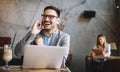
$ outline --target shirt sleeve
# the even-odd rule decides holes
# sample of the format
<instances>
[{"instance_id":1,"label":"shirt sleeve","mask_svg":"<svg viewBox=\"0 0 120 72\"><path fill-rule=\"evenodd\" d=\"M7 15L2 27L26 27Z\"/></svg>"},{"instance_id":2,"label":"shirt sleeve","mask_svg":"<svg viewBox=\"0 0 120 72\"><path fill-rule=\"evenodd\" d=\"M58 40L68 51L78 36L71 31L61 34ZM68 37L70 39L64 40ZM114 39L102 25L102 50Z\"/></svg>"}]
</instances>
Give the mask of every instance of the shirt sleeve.
<instances>
[{"instance_id":1,"label":"shirt sleeve","mask_svg":"<svg viewBox=\"0 0 120 72\"><path fill-rule=\"evenodd\" d=\"M70 45L70 35L66 34L63 39L61 46L64 47L66 47L66 50L64 55L67 60L67 58L69 53Z\"/></svg>"},{"instance_id":2,"label":"shirt sleeve","mask_svg":"<svg viewBox=\"0 0 120 72\"><path fill-rule=\"evenodd\" d=\"M110 56L111 54L111 48L110 44L107 44L105 53L106 53L107 56Z\"/></svg>"},{"instance_id":3,"label":"shirt sleeve","mask_svg":"<svg viewBox=\"0 0 120 72\"><path fill-rule=\"evenodd\" d=\"M34 39L36 36L37 35L32 34L31 31L27 33L27 34L23 39L19 41L15 47L15 48L14 52L17 57L19 57L23 56L23 50L25 49L23 49L26 44L30 44Z\"/></svg>"}]
</instances>

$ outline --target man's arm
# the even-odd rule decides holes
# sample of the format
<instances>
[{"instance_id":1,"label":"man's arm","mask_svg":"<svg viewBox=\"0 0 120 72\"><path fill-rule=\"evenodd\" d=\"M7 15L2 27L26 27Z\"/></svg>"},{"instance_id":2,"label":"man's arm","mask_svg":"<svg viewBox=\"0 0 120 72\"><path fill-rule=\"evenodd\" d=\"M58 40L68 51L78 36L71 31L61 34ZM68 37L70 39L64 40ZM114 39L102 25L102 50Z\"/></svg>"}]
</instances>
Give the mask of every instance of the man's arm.
<instances>
[{"instance_id":1,"label":"man's arm","mask_svg":"<svg viewBox=\"0 0 120 72\"><path fill-rule=\"evenodd\" d=\"M61 46L66 47L70 47L70 35L66 34L63 38L63 40Z\"/></svg>"},{"instance_id":2,"label":"man's arm","mask_svg":"<svg viewBox=\"0 0 120 72\"><path fill-rule=\"evenodd\" d=\"M19 57L23 56L23 50L25 49L23 49L26 44L31 44L31 41L32 43L37 34L39 34L42 29L41 28L42 21L41 20L37 20L33 26L32 25L32 29L21 41L20 39L20 43L19 41L15 48L15 55Z\"/></svg>"},{"instance_id":3,"label":"man's arm","mask_svg":"<svg viewBox=\"0 0 120 72\"><path fill-rule=\"evenodd\" d=\"M30 33L32 32L28 32L26 36L21 40L19 41L21 42L18 42L15 48L15 52L14 52L16 56L20 57L23 56L23 50L25 49L23 49L26 44L31 44L31 43L34 39L36 36L37 35Z\"/></svg>"},{"instance_id":4,"label":"man's arm","mask_svg":"<svg viewBox=\"0 0 120 72\"><path fill-rule=\"evenodd\" d=\"M63 40L61 46L66 47L67 47L66 50L65 54L64 55L67 60L67 58L69 53L70 45L70 35L66 34L63 38Z\"/></svg>"},{"instance_id":5,"label":"man's arm","mask_svg":"<svg viewBox=\"0 0 120 72\"><path fill-rule=\"evenodd\" d=\"M66 49L63 60L62 66L65 67L65 64L69 53L70 45L70 35L66 34L65 34L62 40L61 46L64 47L66 47Z\"/></svg>"}]
</instances>

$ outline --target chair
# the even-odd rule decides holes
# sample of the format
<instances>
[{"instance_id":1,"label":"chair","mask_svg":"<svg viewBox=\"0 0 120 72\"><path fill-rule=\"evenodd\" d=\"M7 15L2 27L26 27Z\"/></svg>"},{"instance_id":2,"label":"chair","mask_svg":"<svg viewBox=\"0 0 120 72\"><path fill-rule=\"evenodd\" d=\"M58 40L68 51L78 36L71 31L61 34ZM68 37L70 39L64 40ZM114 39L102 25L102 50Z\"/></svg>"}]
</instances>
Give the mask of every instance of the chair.
<instances>
[{"instance_id":1,"label":"chair","mask_svg":"<svg viewBox=\"0 0 120 72\"><path fill-rule=\"evenodd\" d=\"M73 54L69 54L66 61L66 65L69 69L71 65L72 55Z\"/></svg>"},{"instance_id":2,"label":"chair","mask_svg":"<svg viewBox=\"0 0 120 72\"><path fill-rule=\"evenodd\" d=\"M0 37L0 49L3 49L4 45L7 44L11 44L11 37Z\"/></svg>"}]
</instances>

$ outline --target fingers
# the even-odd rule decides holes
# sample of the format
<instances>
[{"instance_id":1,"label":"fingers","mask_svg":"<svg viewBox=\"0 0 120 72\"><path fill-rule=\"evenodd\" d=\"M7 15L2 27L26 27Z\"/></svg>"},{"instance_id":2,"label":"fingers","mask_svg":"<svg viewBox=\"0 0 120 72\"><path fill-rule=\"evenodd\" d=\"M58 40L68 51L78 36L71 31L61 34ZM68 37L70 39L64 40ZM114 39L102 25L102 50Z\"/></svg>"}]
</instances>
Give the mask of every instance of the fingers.
<instances>
[{"instance_id":1,"label":"fingers","mask_svg":"<svg viewBox=\"0 0 120 72\"><path fill-rule=\"evenodd\" d=\"M43 21L37 20L34 25L34 27L39 28L41 28L42 22Z\"/></svg>"},{"instance_id":2,"label":"fingers","mask_svg":"<svg viewBox=\"0 0 120 72\"><path fill-rule=\"evenodd\" d=\"M37 20L34 24L32 28L32 33L37 34L41 31L41 27L42 21L41 20Z\"/></svg>"}]
</instances>

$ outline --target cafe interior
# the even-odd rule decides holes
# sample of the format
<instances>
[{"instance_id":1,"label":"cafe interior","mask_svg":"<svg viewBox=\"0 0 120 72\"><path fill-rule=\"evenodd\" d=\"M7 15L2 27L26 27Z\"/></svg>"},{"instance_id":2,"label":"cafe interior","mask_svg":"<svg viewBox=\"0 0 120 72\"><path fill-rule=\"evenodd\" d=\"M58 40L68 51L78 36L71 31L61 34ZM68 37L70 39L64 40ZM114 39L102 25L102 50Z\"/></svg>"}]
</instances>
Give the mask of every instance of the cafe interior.
<instances>
[{"instance_id":1,"label":"cafe interior","mask_svg":"<svg viewBox=\"0 0 120 72\"><path fill-rule=\"evenodd\" d=\"M100 61L100 71L98 72L120 72L120 0L0 0L0 72L95 72L93 71L92 70L92 63L95 59L99 59ZM22 68L23 62L23 58L17 57L14 52L15 48L17 44L31 29L35 21L41 19L41 15L43 11L44 7L51 5L55 6L59 8L61 12L61 16L60 17L61 21L58 27L60 30L65 32L69 34L70 36L70 48L68 56L66 60L66 65L64 68L52 69L24 69ZM92 57L90 56L92 48L96 43L96 38L98 34L102 34L106 36L106 40L110 45L111 49L111 53L110 57ZM12 53L12 58L10 62L9 63L9 68L7 71L5 70L1 68L5 66L5 61L3 60L3 56L4 50L6 46L4 45L11 45Z\"/></svg>"}]
</instances>

